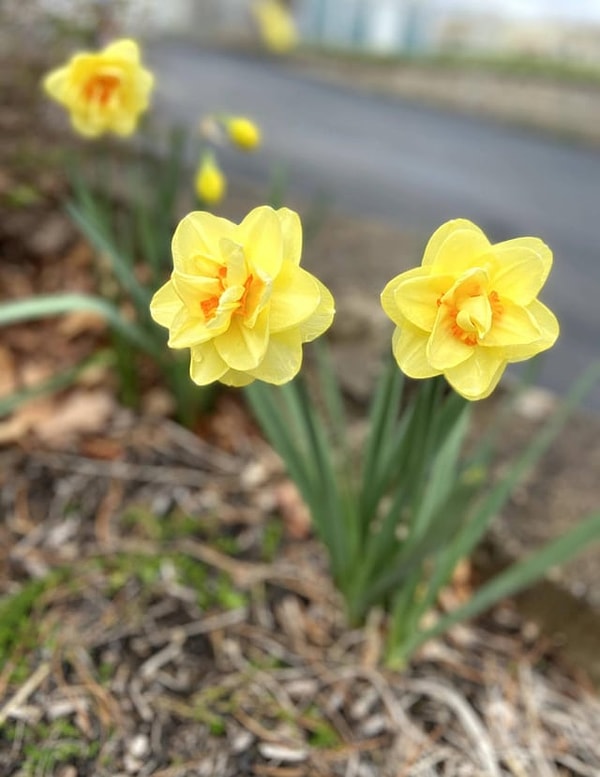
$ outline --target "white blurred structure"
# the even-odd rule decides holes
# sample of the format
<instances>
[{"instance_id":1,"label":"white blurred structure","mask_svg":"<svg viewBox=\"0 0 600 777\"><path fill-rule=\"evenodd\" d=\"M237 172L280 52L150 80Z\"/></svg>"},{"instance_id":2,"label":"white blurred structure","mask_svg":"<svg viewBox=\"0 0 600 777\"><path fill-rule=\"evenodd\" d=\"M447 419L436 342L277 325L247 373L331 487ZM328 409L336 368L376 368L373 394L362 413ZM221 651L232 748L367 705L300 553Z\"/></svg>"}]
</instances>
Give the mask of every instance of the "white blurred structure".
<instances>
[{"instance_id":1,"label":"white blurred structure","mask_svg":"<svg viewBox=\"0 0 600 777\"><path fill-rule=\"evenodd\" d=\"M507 53L572 59L600 62L600 0L298 0L298 11L305 38L327 44L390 53L446 52L477 53Z\"/></svg>"},{"instance_id":2,"label":"white blurred structure","mask_svg":"<svg viewBox=\"0 0 600 777\"><path fill-rule=\"evenodd\" d=\"M291 8L303 39L308 42L382 53L456 52L524 54L600 63L600 0L282 0ZM67 18L85 9L109 14L120 33L147 36L157 34L180 35L206 41L256 39L256 29L251 15L252 0L40 0L44 7Z\"/></svg>"}]
</instances>

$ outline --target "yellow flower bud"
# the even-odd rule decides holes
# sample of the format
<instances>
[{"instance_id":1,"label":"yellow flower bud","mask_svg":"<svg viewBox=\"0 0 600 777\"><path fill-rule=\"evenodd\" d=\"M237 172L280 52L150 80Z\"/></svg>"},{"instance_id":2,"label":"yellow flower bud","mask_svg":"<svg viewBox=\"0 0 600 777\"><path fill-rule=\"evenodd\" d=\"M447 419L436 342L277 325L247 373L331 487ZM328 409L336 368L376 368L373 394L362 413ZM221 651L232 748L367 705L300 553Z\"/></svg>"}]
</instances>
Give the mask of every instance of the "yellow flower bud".
<instances>
[{"instance_id":1,"label":"yellow flower bud","mask_svg":"<svg viewBox=\"0 0 600 777\"><path fill-rule=\"evenodd\" d=\"M205 153L201 160L195 176L195 190L198 197L205 205L216 205L224 198L227 186L227 181L218 164L214 156L210 153Z\"/></svg>"},{"instance_id":2,"label":"yellow flower bud","mask_svg":"<svg viewBox=\"0 0 600 777\"><path fill-rule=\"evenodd\" d=\"M227 121L226 126L230 141L243 150L250 151L258 147L261 141L261 132L257 125L249 119L245 117L233 117Z\"/></svg>"}]
</instances>

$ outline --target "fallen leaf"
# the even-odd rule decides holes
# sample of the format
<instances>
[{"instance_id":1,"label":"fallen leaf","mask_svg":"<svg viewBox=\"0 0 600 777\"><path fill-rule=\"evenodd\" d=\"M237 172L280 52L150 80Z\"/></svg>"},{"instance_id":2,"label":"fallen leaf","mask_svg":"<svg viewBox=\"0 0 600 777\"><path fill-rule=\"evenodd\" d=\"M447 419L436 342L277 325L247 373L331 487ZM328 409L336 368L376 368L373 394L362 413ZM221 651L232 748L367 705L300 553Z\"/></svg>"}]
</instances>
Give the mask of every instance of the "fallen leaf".
<instances>
[{"instance_id":1,"label":"fallen leaf","mask_svg":"<svg viewBox=\"0 0 600 777\"><path fill-rule=\"evenodd\" d=\"M61 447L79 435L93 433L103 429L116 407L115 399L110 393L102 389L91 391L74 391L58 403L54 412L39 423L34 430L37 437L44 442L53 447Z\"/></svg>"},{"instance_id":2,"label":"fallen leaf","mask_svg":"<svg viewBox=\"0 0 600 777\"><path fill-rule=\"evenodd\" d=\"M281 513L282 519L287 532L293 539L304 539L311 535L311 520L310 513L302 498L293 482L288 480L283 482L276 487L275 491L275 495L277 507Z\"/></svg>"},{"instance_id":3,"label":"fallen leaf","mask_svg":"<svg viewBox=\"0 0 600 777\"><path fill-rule=\"evenodd\" d=\"M15 370L15 365L14 358L10 350L0 345L0 397L6 396L16 391L17 385Z\"/></svg>"}]
</instances>

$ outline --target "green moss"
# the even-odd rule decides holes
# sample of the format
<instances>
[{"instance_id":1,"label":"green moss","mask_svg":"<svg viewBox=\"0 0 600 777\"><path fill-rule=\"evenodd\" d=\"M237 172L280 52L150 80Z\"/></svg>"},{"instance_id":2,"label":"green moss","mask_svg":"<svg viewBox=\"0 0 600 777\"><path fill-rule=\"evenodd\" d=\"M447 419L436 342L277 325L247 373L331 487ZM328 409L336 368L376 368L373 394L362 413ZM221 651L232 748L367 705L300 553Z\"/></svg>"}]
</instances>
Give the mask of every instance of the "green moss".
<instances>
[{"instance_id":1,"label":"green moss","mask_svg":"<svg viewBox=\"0 0 600 777\"><path fill-rule=\"evenodd\" d=\"M214 538L212 542L213 546L218 550L228 555L234 556L239 553L239 543L236 537L229 536L222 536Z\"/></svg>"},{"instance_id":2,"label":"green moss","mask_svg":"<svg viewBox=\"0 0 600 777\"><path fill-rule=\"evenodd\" d=\"M4 598L0 602L0 666L5 663L17 645L26 643L34 637L34 629L31 620L31 614L43 594L61 583L69 574L66 570L62 569L53 572L43 578L29 581L17 592Z\"/></svg>"},{"instance_id":3,"label":"green moss","mask_svg":"<svg viewBox=\"0 0 600 777\"><path fill-rule=\"evenodd\" d=\"M221 736L225 735L226 731L226 725L224 719L220 717L214 717L209 724L209 729L211 734L215 736Z\"/></svg>"},{"instance_id":4,"label":"green moss","mask_svg":"<svg viewBox=\"0 0 600 777\"><path fill-rule=\"evenodd\" d=\"M342 743L340 736L328 720L325 719L321 710L315 706L311 706L304 716L305 722L310 728L310 733L308 739L310 746L315 748L332 749L339 747Z\"/></svg>"},{"instance_id":5,"label":"green moss","mask_svg":"<svg viewBox=\"0 0 600 777\"><path fill-rule=\"evenodd\" d=\"M60 765L71 765L78 762L89 762L96 758L100 750L100 742L96 740L91 741L85 738L80 731L70 720L62 718L50 723L43 722L27 727L21 732L22 740L22 751L23 759L21 764L22 774L31 777L39 775L54 774ZM16 726L10 722L0 729L1 734L5 737L8 742L14 742L16 737Z\"/></svg>"},{"instance_id":6,"label":"green moss","mask_svg":"<svg viewBox=\"0 0 600 777\"><path fill-rule=\"evenodd\" d=\"M4 194L3 199L8 206L15 208L26 208L37 203L41 200L41 195L34 187L27 184L19 184L14 186Z\"/></svg>"},{"instance_id":7,"label":"green moss","mask_svg":"<svg viewBox=\"0 0 600 777\"><path fill-rule=\"evenodd\" d=\"M236 588L233 584L230 577L222 572L217 578L214 585L214 589L215 603L225 609L236 609L247 605L247 596Z\"/></svg>"},{"instance_id":8,"label":"green moss","mask_svg":"<svg viewBox=\"0 0 600 777\"><path fill-rule=\"evenodd\" d=\"M266 525L263 531L261 546L261 557L263 561L269 563L273 561L280 546L283 534L283 526L281 520L270 520Z\"/></svg>"}]
</instances>

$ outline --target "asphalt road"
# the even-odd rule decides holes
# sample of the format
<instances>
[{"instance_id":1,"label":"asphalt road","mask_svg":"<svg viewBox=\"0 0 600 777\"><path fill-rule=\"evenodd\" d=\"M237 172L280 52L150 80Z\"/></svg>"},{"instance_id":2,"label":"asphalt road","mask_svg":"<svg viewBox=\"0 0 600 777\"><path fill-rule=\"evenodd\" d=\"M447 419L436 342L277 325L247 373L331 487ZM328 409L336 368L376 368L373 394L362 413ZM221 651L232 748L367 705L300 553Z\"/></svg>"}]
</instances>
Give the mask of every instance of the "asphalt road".
<instances>
[{"instance_id":1,"label":"asphalt road","mask_svg":"<svg viewBox=\"0 0 600 777\"><path fill-rule=\"evenodd\" d=\"M545 360L539 382L562 394L589 363L600 358L600 150L577 146L516 128L322 82L265 59L207 51L179 42L154 43L147 51L147 60L157 75L157 104L159 113L173 121L196 125L200 116L211 110L250 115L260 121L266 141L259 156L231 154L223 162L238 174L264 181L270 162L284 162L294 191L303 197L326 192L337 209L350 214L366 214L427 235L448 218L467 217L479 224L494 241L521 235L541 236L554 250L555 266L542 298L555 311L561 323L561 338ZM600 411L600 385L585 404Z\"/></svg>"}]
</instances>

